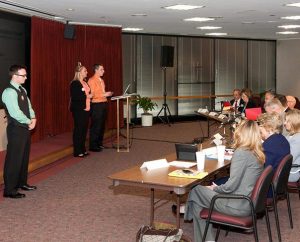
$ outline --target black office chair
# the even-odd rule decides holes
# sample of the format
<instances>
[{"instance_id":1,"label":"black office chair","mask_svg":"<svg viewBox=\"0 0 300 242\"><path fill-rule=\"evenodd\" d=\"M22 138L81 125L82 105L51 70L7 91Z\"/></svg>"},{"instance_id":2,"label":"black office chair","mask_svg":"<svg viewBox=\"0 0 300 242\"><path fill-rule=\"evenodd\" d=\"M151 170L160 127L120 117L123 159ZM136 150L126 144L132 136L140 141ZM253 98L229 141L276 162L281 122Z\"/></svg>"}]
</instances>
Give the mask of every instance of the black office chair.
<instances>
[{"instance_id":1,"label":"black office chair","mask_svg":"<svg viewBox=\"0 0 300 242\"><path fill-rule=\"evenodd\" d=\"M290 221L290 225L292 229L293 228L293 224L289 196L287 184L288 186L288 180L290 172L292 166L293 156L289 154L284 157L280 162L273 176L272 183L273 198L267 198L266 203L267 209L274 208L275 217L278 236L279 241L281 241L281 237L279 221L277 204L278 200L286 199L287 201L288 212Z\"/></svg>"},{"instance_id":2,"label":"black office chair","mask_svg":"<svg viewBox=\"0 0 300 242\"><path fill-rule=\"evenodd\" d=\"M202 219L206 219L206 225L202 241L205 241L206 236L208 228L210 223L216 224L218 227L215 241L218 239L220 231L220 226L223 225L242 229L247 230L253 230L255 239L256 242L258 242L257 225L256 214L265 212L266 217L266 221L268 232L269 240L272 241L272 237L268 213L265 203L269 187L270 187L273 175L272 167L268 165L264 170L260 177L258 179L253 189L251 196L239 195L229 195L223 194L215 195L213 198L209 209L204 209L200 212L200 216ZM214 205L217 199L242 199L247 200L251 209L251 215L247 216L235 216L221 213L214 210Z\"/></svg>"}]
</instances>

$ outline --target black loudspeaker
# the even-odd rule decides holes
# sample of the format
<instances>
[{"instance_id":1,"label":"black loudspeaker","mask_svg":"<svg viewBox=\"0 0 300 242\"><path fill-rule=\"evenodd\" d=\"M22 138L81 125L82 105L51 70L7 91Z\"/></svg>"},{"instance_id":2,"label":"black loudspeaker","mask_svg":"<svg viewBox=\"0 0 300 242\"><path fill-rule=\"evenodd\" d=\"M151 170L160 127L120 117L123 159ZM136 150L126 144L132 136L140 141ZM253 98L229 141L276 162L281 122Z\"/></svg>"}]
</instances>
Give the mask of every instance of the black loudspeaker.
<instances>
[{"instance_id":1,"label":"black loudspeaker","mask_svg":"<svg viewBox=\"0 0 300 242\"><path fill-rule=\"evenodd\" d=\"M161 46L161 67L173 67L174 50L174 47L172 46Z\"/></svg>"},{"instance_id":2,"label":"black loudspeaker","mask_svg":"<svg viewBox=\"0 0 300 242\"><path fill-rule=\"evenodd\" d=\"M75 27L74 25L66 24L64 30L64 38L67 39L73 39L71 40L75 39Z\"/></svg>"}]
</instances>

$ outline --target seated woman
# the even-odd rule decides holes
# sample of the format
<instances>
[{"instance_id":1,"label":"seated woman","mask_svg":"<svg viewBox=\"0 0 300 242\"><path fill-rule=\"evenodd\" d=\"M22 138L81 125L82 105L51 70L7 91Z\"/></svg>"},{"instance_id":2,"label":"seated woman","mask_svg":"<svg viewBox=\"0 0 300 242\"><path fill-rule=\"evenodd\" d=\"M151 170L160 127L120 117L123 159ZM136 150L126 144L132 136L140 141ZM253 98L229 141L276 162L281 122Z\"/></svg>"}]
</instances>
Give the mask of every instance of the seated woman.
<instances>
[{"instance_id":1,"label":"seated woman","mask_svg":"<svg viewBox=\"0 0 300 242\"><path fill-rule=\"evenodd\" d=\"M288 134L286 137L290 145L291 150L291 154L293 157L293 165L300 165L300 114L300 110L294 109L286 113L285 120L284 124ZM288 182L295 182L299 180L300 176L300 167L294 167L296 168L292 168L290 174Z\"/></svg>"},{"instance_id":2,"label":"seated woman","mask_svg":"<svg viewBox=\"0 0 300 242\"><path fill-rule=\"evenodd\" d=\"M250 89L246 88L245 88L243 89L242 89L241 93L241 97L244 102L244 106L242 112L243 114L245 111L245 109L249 108L253 108L257 107L257 106L253 100L252 97L252 91Z\"/></svg>"},{"instance_id":3,"label":"seated woman","mask_svg":"<svg viewBox=\"0 0 300 242\"><path fill-rule=\"evenodd\" d=\"M265 167L272 165L274 172L277 168L279 163L286 155L290 154L290 147L289 143L285 137L281 134L283 126L283 122L282 118L279 114L273 113L264 113L259 116L258 119L259 126L262 138L264 140L263 144L263 148L266 158L265 163Z\"/></svg>"},{"instance_id":4,"label":"seated woman","mask_svg":"<svg viewBox=\"0 0 300 242\"><path fill-rule=\"evenodd\" d=\"M262 138L264 140L263 145L263 149L266 157L265 164L265 168L270 164L275 172L280 162L286 155L290 154L290 147L289 143L285 137L281 134L283 126L282 116L278 114L274 113L264 113L259 116L258 119L259 126ZM272 190L269 188L268 197L272 197Z\"/></svg>"},{"instance_id":5,"label":"seated woman","mask_svg":"<svg viewBox=\"0 0 300 242\"><path fill-rule=\"evenodd\" d=\"M261 143L261 137L259 128L256 122L249 120L245 120L237 128L234 134L234 142L233 147L236 149L232 158L230 170L230 176L227 182L219 186L214 184L210 186L203 186L199 185L193 188L190 192L187 201L185 215L184 217L187 221L193 219L194 227L194 242L201 242L206 223L199 215L202 208L209 208L212 198L218 194L239 194L249 196L252 191L256 181L262 172L265 159ZM250 208L248 202L245 200L222 200L224 199L216 201L216 208L219 212L232 214L233 215L250 215ZM214 241L214 236L210 225L206 239L208 241Z\"/></svg>"}]
</instances>

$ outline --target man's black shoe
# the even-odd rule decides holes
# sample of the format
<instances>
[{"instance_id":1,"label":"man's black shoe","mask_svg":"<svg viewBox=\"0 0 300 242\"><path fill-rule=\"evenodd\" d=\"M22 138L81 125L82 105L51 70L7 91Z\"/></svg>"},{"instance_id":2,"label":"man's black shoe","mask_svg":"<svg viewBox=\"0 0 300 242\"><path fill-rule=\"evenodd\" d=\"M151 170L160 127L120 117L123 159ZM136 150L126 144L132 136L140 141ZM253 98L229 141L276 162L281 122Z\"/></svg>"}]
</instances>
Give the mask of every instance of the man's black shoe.
<instances>
[{"instance_id":1,"label":"man's black shoe","mask_svg":"<svg viewBox=\"0 0 300 242\"><path fill-rule=\"evenodd\" d=\"M22 186L19 188L26 191L30 191L35 190L38 188L36 186L32 186L27 184Z\"/></svg>"},{"instance_id":2,"label":"man's black shoe","mask_svg":"<svg viewBox=\"0 0 300 242\"><path fill-rule=\"evenodd\" d=\"M103 150L100 148L90 148L89 150L93 152L101 152Z\"/></svg>"},{"instance_id":3,"label":"man's black shoe","mask_svg":"<svg viewBox=\"0 0 300 242\"><path fill-rule=\"evenodd\" d=\"M9 194L3 193L3 197L17 199L22 198L26 197L24 196L26 195L18 192L17 193Z\"/></svg>"}]
</instances>

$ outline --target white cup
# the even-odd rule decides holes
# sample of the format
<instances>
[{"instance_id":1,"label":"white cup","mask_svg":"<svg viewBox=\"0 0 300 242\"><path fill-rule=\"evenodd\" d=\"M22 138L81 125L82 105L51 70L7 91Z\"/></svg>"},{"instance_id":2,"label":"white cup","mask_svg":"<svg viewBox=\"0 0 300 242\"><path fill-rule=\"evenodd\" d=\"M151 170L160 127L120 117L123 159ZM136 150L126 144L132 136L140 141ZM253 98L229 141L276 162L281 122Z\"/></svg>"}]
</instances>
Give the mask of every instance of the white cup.
<instances>
[{"instance_id":1,"label":"white cup","mask_svg":"<svg viewBox=\"0 0 300 242\"><path fill-rule=\"evenodd\" d=\"M222 164L224 163L225 151L225 146L223 145L219 145L217 146L218 162Z\"/></svg>"},{"instance_id":2,"label":"white cup","mask_svg":"<svg viewBox=\"0 0 300 242\"><path fill-rule=\"evenodd\" d=\"M205 161L205 153L201 151L197 151L199 152L196 152L197 168L198 171L204 171Z\"/></svg>"}]
</instances>

